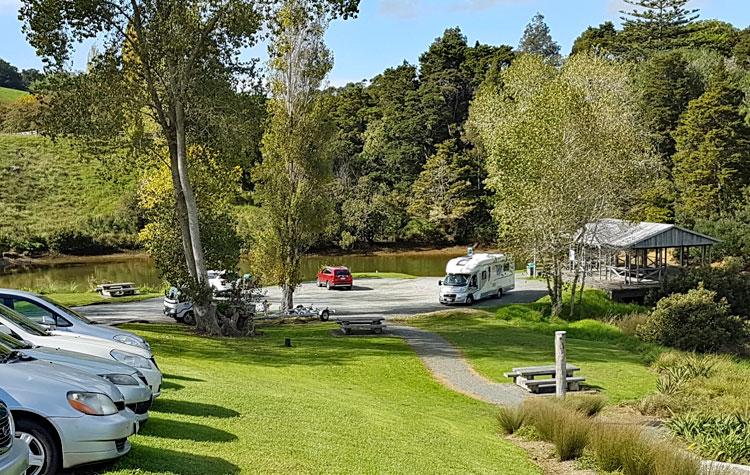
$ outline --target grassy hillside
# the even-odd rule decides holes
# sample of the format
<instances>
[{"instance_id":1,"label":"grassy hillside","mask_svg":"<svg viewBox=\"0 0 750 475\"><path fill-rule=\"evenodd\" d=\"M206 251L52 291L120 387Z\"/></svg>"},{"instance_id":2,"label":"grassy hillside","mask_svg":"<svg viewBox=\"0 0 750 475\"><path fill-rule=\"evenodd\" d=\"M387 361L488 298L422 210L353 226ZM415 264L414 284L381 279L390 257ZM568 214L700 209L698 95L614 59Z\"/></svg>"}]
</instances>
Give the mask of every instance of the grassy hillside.
<instances>
[{"instance_id":1,"label":"grassy hillside","mask_svg":"<svg viewBox=\"0 0 750 475\"><path fill-rule=\"evenodd\" d=\"M11 102L29 93L28 92L3 87L0 87L0 104L2 103Z\"/></svg>"},{"instance_id":2,"label":"grassy hillside","mask_svg":"<svg viewBox=\"0 0 750 475\"><path fill-rule=\"evenodd\" d=\"M128 184L116 184L103 178L98 163L88 163L82 160L69 144L63 141L55 143L44 137L7 135L0 134L0 181L4 184L0 188L0 235L10 234L43 236L55 230L81 226L88 222L99 220L107 221L121 212L124 197L127 193Z\"/></svg>"}]
</instances>

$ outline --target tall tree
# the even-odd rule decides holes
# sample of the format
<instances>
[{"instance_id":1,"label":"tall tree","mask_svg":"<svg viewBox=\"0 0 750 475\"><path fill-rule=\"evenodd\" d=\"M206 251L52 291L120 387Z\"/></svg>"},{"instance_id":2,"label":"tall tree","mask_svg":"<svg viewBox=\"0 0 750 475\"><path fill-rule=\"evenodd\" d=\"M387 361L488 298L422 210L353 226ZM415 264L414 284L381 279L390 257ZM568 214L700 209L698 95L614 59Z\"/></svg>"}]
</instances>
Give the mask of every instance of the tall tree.
<instances>
[{"instance_id":1,"label":"tall tree","mask_svg":"<svg viewBox=\"0 0 750 475\"><path fill-rule=\"evenodd\" d=\"M731 215L739 206L743 197L743 191L750 183L750 129L740 108L744 100L744 94L731 80L725 69L719 69L711 79L707 90L701 97L691 102L674 134L677 152L674 156L674 174L678 197L677 209L679 222L691 224L700 219L712 219Z\"/></svg>"},{"instance_id":2,"label":"tall tree","mask_svg":"<svg viewBox=\"0 0 750 475\"><path fill-rule=\"evenodd\" d=\"M496 194L495 216L499 225L499 241L526 258L535 255L545 271L554 315L559 315L562 309L563 272L568 262L569 250L578 244L578 231L586 224L601 218L620 216L638 193L651 162L647 140L640 122L627 66L591 55L577 54L569 58L560 70L544 63L540 57L526 56L515 61L503 74L503 88L484 88L473 102L470 119L488 153L488 185Z\"/></svg>"},{"instance_id":3,"label":"tall tree","mask_svg":"<svg viewBox=\"0 0 750 475\"><path fill-rule=\"evenodd\" d=\"M194 111L212 107L208 98L213 84L228 82L235 72L246 73L247 68L237 68L240 51L254 43L265 14L274 2L249 2L238 0L167 0L163 1L115 0L103 3L78 0L63 2L56 0L24 0L20 10L28 40L51 68L62 70L76 43L83 39L101 37L105 39L105 46L93 74L107 77L102 82L107 88L98 95L108 100L113 96L130 103L137 111L137 101L153 120L167 151L185 262L190 277L198 330L212 334L220 333L208 284L205 252L200 232L199 213L190 175L187 150L191 141L199 142L204 131L197 122ZM346 15L356 12L357 0L321 0L314 3Z\"/></svg>"},{"instance_id":4,"label":"tall tree","mask_svg":"<svg viewBox=\"0 0 750 475\"><path fill-rule=\"evenodd\" d=\"M277 14L273 27L273 40L269 48L272 96L269 102L270 123L263 139L263 160L254 173L256 183L255 198L266 218L252 252L255 270L262 278L278 283L282 289L282 310L293 308L293 293L301 281L300 264L303 254L325 227L329 200L324 190L328 187L331 177L330 147L333 137L327 95L318 90L332 66L332 57L324 42L324 35L329 19L328 12L309 0L286 0Z\"/></svg>"},{"instance_id":5,"label":"tall tree","mask_svg":"<svg viewBox=\"0 0 750 475\"><path fill-rule=\"evenodd\" d=\"M699 17L698 9L687 8L688 0L623 0L634 8L629 11L621 10L623 25L620 44L629 51L631 56L643 56L655 51L664 51L684 46L687 38L693 30L690 28L690 24Z\"/></svg>"},{"instance_id":6,"label":"tall tree","mask_svg":"<svg viewBox=\"0 0 750 475\"><path fill-rule=\"evenodd\" d=\"M16 67L5 61L0 58L0 87L4 87L14 89L25 90L26 86L21 75Z\"/></svg>"},{"instance_id":7,"label":"tall tree","mask_svg":"<svg viewBox=\"0 0 750 475\"><path fill-rule=\"evenodd\" d=\"M609 53L613 51L617 37L617 32L614 25L610 20L601 24L597 27L588 27L574 42L571 52L573 54L584 52L595 52L600 54Z\"/></svg>"},{"instance_id":8,"label":"tall tree","mask_svg":"<svg viewBox=\"0 0 750 475\"><path fill-rule=\"evenodd\" d=\"M530 22L525 28L524 32L518 46L518 50L523 53L534 54L539 55L552 64L559 64L560 60L560 47L558 43L553 40L548 26L544 21L544 17L541 13L537 13L532 18Z\"/></svg>"}]
</instances>

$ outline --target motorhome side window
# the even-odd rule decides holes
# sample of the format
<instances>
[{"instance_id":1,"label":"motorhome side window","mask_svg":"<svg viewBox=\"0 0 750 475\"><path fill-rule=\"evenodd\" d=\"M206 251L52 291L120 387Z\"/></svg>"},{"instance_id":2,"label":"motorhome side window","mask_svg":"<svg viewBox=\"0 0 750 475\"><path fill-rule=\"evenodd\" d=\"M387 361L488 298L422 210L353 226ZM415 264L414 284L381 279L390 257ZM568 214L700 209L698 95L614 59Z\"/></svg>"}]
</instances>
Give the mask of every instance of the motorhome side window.
<instances>
[{"instance_id":1,"label":"motorhome side window","mask_svg":"<svg viewBox=\"0 0 750 475\"><path fill-rule=\"evenodd\" d=\"M504 271L507 272L511 270L511 267L510 262L505 262L504 265Z\"/></svg>"},{"instance_id":2,"label":"motorhome side window","mask_svg":"<svg viewBox=\"0 0 750 475\"><path fill-rule=\"evenodd\" d=\"M487 271L482 271L482 276L481 274L482 281L486 281L487 279Z\"/></svg>"},{"instance_id":3,"label":"motorhome side window","mask_svg":"<svg viewBox=\"0 0 750 475\"><path fill-rule=\"evenodd\" d=\"M502 266L500 265L496 265L495 268L496 276L500 276L502 272Z\"/></svg>"}]
</instances>

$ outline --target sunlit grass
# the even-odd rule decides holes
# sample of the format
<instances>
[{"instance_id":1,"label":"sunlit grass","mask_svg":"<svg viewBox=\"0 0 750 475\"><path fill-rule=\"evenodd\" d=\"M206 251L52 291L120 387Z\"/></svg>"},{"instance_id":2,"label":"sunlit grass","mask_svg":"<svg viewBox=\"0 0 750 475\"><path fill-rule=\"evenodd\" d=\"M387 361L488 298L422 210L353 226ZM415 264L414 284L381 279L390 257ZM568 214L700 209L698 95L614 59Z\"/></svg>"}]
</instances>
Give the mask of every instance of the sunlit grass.
<instances>
[{"instance_id":1,"label":"sunlit grass","mask_svg":"<svg viewBox=\"0 0 750 475\"><path fill-rule=\"evenodd\" d=\"M104 471L111 474L175 473L180 474L273 473L540 473L522 451L497 435L496 408L451 391L440 385L428 372L406 343L393 337L338 337L333 334L334 324L313 324L263 328L264 335L254 339L204 339L192 335L182 326L133 325L126 327L149 339L167 379L162 397L156 401L151 420L140 435L131 438L134 448L129 455ZM292 348L283 347L284 337L292 338Z\"/></svg>"}]
</instances>

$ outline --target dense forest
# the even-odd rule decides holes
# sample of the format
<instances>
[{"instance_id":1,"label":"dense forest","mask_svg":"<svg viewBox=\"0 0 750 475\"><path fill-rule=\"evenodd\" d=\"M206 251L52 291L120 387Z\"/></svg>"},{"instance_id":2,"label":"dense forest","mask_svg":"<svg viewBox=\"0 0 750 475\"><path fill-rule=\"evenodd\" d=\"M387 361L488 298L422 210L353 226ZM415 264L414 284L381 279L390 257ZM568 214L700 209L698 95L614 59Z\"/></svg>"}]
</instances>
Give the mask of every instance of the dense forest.
<instances>
[{"instance_id":1,"label":"dense forest","mask_svg":"<svg viewBox=\"0 0 750 475\"><path fill-rule=\"evenodd\" d=\"M594 55L626 66L648 140L660 160L645 190L628 212L631 219L678 223L721 238L719 254L750 255L750 121L748 97L750 93L750 31L718 20L705 20L684 1L662 1L667 7L625 11L620 26L609 22L583 30L566 58L539 13L532 18L517 46L469 43L459 27L447 29L420 55L417 64L397 64L367 81L324 89L327 122L334 134L325 151L332 165L332 179L318 191L333 205L333 215L313 246L320 249L364 248L385 243L489 243L497 238L497 226L493 220L496 195L487 185L486 149L470 119L472 101L482 89L503 89L502 73L522 55L537 55L556 68L577 55ZM0 223L0 243L5 252L107 252L133 247L133 237L153 217L147 190L153 189L154 173L139 174L125 164L113 179L111 163L100 171L114 193L107 209L77 208L76 198L69 201L79 221L49 219L46 225L15 220ZM245 141L228 151L238 172L216 186L224 189L206 193L206 199L228 204L242 239L253 225L257 205L252 170L261 161L262 126L268 123L263 105L267 93L258 87L236 92L243 102ZM44 120L44 97L30 95L0 104L0 131L11 133L34 131ZM18 149L35 168L34 147L8 146L41 137L0 136L2 173L11 177L19 172ZM43 90L48 79L32 69L20 72L3 61L0 65L0 86L18 89ZM1 204L11 209L25 197L4 190ZM44 145L46 161L51 147L59 147L61 155L70 156L69 145L61 142ZM93 168L91 153L80 159L80 168Z\"/></svg>"}]
</instances>

